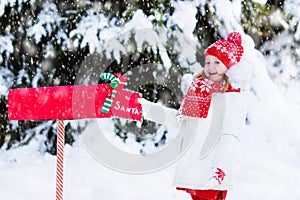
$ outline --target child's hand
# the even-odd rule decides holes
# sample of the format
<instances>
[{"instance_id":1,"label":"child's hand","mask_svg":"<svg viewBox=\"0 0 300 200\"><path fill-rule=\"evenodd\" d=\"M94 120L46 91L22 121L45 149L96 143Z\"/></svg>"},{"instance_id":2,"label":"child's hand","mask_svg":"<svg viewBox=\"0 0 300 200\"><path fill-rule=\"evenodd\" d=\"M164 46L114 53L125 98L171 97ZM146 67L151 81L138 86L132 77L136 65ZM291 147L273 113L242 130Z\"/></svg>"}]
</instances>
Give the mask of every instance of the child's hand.
<instances>
[{"instance_id":1,"label":"child's hand","mask_svg":"<svg viewBox=\"0 0 300 200\"><path fill-rule=\"evenodd\" d=\"M143 116L146 116L150 111L153 105L153 103L143 98L138 98L138 103L140 103L142 107Z\"/></svg>"}]
</instances>

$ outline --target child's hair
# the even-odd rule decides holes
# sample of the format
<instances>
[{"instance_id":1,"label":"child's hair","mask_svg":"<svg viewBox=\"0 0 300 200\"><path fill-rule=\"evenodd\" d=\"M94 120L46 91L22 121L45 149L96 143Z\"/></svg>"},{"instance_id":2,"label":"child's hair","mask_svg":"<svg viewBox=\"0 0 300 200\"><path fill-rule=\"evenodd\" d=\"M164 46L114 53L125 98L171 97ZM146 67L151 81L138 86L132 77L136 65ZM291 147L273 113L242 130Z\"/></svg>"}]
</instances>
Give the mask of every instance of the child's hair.
<instances>
[{"instance_id":1,"label":"child's hair","mask_svg":"<svg viewBox=\"0 0 300 200\"><path fill-rule=\"evenodd\" d=\"M225 92L227 90L230 83L229 84L229 79L227 75L225 74L224 73L223 80L223 92ZM205 75L204 70L203 70L197 74L193 77L193 80L200 78L200 77L207 78Z\"/></svg>"}]
</instances>

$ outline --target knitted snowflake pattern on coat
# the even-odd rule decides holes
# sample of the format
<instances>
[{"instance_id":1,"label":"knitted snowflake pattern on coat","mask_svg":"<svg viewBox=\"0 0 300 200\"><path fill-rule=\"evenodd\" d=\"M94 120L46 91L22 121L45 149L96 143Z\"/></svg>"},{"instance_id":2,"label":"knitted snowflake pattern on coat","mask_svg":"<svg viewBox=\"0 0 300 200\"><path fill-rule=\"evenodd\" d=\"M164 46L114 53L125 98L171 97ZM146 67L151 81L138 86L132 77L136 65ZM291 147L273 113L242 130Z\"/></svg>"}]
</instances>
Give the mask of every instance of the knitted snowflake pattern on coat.
<instances>
[{"instance_id":1,"label":"knitted snowflake pattern on coat","mask_svg":"<svg viewBox=\"0 0 300 200\"><path fill-rule=\"evenodd\" d=\"M221 185L226 175L224 171L222 169L218 168L217 167L217 171L216 171L214 176L213 177L214 179L218 181L219 185Z\"/></svg>"}]
</instances>

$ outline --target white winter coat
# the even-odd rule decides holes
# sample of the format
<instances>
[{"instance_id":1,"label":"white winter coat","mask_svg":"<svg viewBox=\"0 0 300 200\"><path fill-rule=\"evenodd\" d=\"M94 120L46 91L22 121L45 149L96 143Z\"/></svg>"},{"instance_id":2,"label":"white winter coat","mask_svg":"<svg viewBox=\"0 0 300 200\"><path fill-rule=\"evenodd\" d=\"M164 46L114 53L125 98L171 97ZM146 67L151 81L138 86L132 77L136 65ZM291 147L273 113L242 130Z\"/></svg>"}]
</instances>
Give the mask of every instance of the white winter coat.
<instances>
[{"instance_id":1,"label":"white winter coat","mask_svg":"<svg viewBox=\"0 0 300 200\"><path fill-rule=\"evenodd\" d=\"M183 119L176 118L177 110L168 108L157 104L151 103L151 105L142 104L145 119L160 123L170 127L177 128L186 136L195 133L193 142L189 149L179 161L174 176L173 185L177 187L193 189L206 189L227 190L232 188L234 175L234 171L235 155L241 131L245 123L246 109L246 105L242 93L231 92L225 93L213 93L212 100L208 115L206 119L186 117ZM221 183L214 179L216 168L221 168L225 173L225 177ZM185 138L183 137L181 142L178 146L180 152Z\"/></svg>"}]
</instances>

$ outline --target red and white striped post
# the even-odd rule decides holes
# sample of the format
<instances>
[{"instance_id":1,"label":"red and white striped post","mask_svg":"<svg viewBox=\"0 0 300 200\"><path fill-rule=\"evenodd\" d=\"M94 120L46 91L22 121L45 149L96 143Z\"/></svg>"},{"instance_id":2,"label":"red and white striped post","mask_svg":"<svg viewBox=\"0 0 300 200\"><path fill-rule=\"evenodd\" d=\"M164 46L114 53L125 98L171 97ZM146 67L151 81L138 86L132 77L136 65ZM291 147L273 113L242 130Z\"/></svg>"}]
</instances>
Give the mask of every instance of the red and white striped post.
<instances>
[{"instance_id":1,"label":"red and white striped post","mask_svg":"<svg viewBox=\"0 0 300 200\"><path fill-rule=\"evenodd\" d=\"M57 133L57 149L56 168L56 200L63 200L63 186L64 168L64 121L62 120L58 120Z\"/></svg>"}]
</instances>

